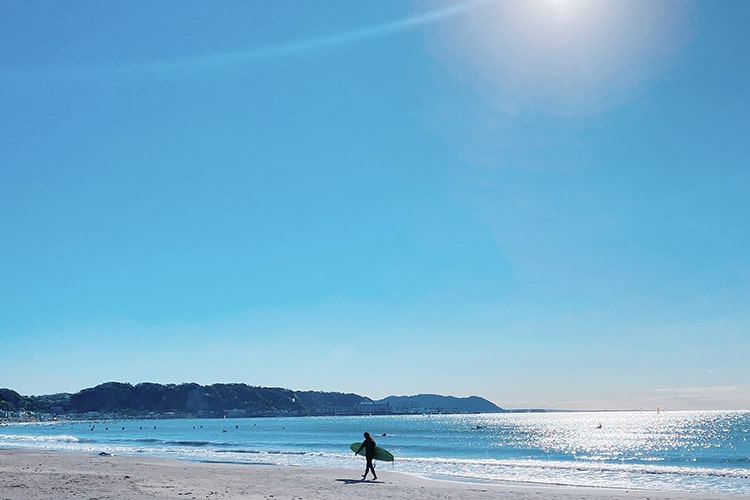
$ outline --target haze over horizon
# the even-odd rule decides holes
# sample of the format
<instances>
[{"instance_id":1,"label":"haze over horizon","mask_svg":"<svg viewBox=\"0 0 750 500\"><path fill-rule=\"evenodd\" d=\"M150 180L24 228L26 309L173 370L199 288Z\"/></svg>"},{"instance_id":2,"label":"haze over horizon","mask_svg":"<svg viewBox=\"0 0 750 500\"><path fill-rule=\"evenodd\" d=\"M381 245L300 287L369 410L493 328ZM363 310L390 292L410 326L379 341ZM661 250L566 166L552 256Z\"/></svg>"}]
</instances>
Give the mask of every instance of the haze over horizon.
<instances>
[{"instance_id":1,"label":"haze over horizon","mask_svg":"<svg viewBox=\"0 0 750 500\"><path fill-rule=\"evenodd\" d=\"M361 394L373 398L424 393L483 397L504 408L612 409L750 409L750 169L749 3L657 0L402 1L301 3L136 1L120 4L65 1L0 2L0 272L0 385L28 395L74 392L108 381L174 383L232 383Z\"/></svg>"}]
</instances>

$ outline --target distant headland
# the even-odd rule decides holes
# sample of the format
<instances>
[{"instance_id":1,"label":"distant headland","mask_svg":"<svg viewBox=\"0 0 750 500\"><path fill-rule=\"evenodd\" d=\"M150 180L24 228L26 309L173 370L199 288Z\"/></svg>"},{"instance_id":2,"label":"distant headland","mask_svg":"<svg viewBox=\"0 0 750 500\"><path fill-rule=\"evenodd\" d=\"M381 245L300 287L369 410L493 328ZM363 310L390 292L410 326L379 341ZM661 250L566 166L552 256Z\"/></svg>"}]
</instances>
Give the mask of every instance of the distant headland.
<instances>
[{"instance_id":1,"label":"distant headland","mask_svg":"<svg viewBox=\"0 0 750 500\"><path fill-rule=\"evenodd\" d=\"M107 382L72 394L65 393L37 396L23 396L10 389L0 389L0 419L10 420L84 419L91 418L200 418L359 415L500 413L508 411L485 399L477 396L462 398L429 394L409 396L390 396L381 400L373 400L367 397L351 393L308 391L252 386L240 383L204 385L193 383L174 384L140 383L135 385L118 382Z\"/></svg>"}]
</instances>

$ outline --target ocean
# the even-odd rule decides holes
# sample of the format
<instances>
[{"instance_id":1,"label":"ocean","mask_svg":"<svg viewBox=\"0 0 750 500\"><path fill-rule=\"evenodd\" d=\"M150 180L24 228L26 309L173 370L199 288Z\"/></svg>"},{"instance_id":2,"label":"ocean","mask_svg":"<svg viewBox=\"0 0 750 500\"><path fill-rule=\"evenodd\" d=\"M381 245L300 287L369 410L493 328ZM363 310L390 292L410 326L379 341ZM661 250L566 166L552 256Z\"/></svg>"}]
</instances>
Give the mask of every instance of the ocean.
<instances>
[{"instance_id":1,"label":"ocean","mask_svg":"<svg viewBox=\"0 0 750 500\"><path fill-rule=\"evenodd\" d=\"M359 477L365 461L348 450L351 443L362 440L362 432L369 431L378 444L396 455L395 463L379 463L381 472L393 470L436 478L485 482L503 482L715 493L750 494L750 412L727 411L637 412L504 413L498 414L320 417L69 421L0 425L0 448L22 448L122 455L148 455L209 462L226 462L253 465L281 465L352 468L352 477Z\"/></svg>"}]
</instances>

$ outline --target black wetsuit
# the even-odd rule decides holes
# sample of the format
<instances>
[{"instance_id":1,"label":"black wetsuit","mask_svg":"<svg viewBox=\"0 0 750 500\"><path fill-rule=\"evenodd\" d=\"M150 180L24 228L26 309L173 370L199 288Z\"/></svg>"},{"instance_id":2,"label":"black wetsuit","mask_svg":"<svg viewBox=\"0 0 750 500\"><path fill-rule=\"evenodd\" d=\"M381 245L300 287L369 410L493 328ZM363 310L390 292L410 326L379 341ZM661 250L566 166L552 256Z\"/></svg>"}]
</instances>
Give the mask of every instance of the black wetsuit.
<instances>
[{"instance_id":1,"label":"black wetsuit","mask_svg":"<svg viewBox=\"0 0 750 500\"><path fill-rule=\"evenodd\" d=\"M363 442L359 449L358 448L357 455L364 447L365 451L365 456L368 461L371 461L374 457L375 448L376 444L374 440L370 439L370 440L365 439Z\"/></svg>"},{"instance_id":2,"label":"black wetsuit","mask_svg":"<svg viewBox=\"0 0 750 500\"><path fill-rule=\"evenodd\" d=\"M357 451L358 455L364 448L365 450L366 466L364 475L362 475L362 479L365 480L368 472L372 472L373 478L377 479L373 462L375 452L376 444L374 440L367 433L365 439Z\"/></svg>"}]
</instances>

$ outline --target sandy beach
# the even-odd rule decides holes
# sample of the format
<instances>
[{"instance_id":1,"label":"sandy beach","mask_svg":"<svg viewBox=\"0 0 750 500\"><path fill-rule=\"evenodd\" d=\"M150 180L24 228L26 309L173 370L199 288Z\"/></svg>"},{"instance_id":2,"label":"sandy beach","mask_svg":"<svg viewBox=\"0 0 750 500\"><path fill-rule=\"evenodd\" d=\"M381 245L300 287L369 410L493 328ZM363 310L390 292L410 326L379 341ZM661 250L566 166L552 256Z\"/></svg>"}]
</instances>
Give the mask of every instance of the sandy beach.
<instances>
[{"instance_id":1,"label":"sandy beach","mask_svg":"<svg viewBox=\"0 0 750 500\"><path fill-rule=\"evenodd\" d=\"M611 499L740 499L740 495L726 495L540 486L532 485L505 485L446 481L429 479L402 473L385 466L381 467L378 480L360 481L361 467L332 469L322 468L259 466L191 462L163 458L123 456L103 456L92 454L34 451L13 449L0 451L0 499L60 499L71 498L104 499L184 498L195 499L243 498L258 499L326 499L362 497L424 500L431 499L545 499L560 500Z\"/></svg>"}]
</instances>

